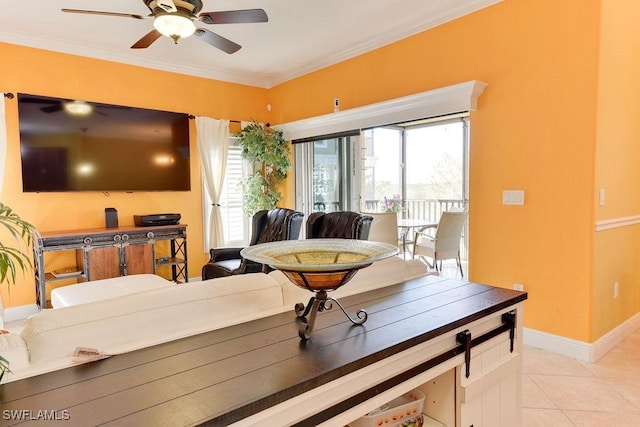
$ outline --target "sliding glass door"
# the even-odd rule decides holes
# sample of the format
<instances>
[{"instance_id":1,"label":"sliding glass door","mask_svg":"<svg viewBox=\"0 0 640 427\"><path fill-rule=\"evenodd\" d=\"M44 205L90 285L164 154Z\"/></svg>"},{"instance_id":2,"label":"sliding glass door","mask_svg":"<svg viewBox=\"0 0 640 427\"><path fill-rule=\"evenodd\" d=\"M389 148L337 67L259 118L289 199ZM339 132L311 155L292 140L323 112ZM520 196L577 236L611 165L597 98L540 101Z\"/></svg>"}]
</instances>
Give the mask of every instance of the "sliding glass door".
<instances>
[{"instance_id":1,"label":"sliding glass door","mask_svg":"<svg viewBox=\"0 0 640 427\"><path fill-rule=\"evenodd\" d=\"M350 135L304 142L298 142L294 144L296 195L296 209L307 214L318 211L329 212L347 210L359 210L359 203L360 197L358 189L360 187L359 170L355 160L359 139L357 135Z\"/></svg>"},{"instance_id":2,"label":"sliding glass door","mask_svg":"<svg viewBox=\"0 0 640 427\"><path fill-rule=\"evenodd\" d=\"M454 207L467 206L467 153L468 142L466 117L446 120L425 121L374 128L363 131L365 146L363 150L365 209L369 211L384 211L384 200L391 198L400 198L403 202L402 216L406 218L421 219L437 222L442 211Z\"/></svg>"},{"instance_id":3,"label":"sliding glass door","mask_svg":"<svg viewBox=\"0 0 640 427\"><path fill-rule=\"evenodd\" d=\"M468 119L465 114L458 117L430 119L367 129L357 134L294 142L296 195L296 209L308 214L317 211L329 212L343 210L378 212L385 210L385 199L400 199L402 204L401 217L437 223L442 212L455 207L468 207ZM462 252L466 255L466 240L462 246Z\"/></svg>"},{"instance_id":4,"label":"sliding glass door","mask_svg":"<svg viewBox=\"0 0 640 427\"><path fill-rule=\"evenodd\" d=\"M403 128L394 126L375 128L363 131L364 147L364 155L362 159L364 166L364 211L371 212L381 211L385 199L401 198L403 193L403 141L404 135Z\"/></svg>"},{"instance_id":5,"label":"sliding glass door","mask_svg":"<svg viewBox=\"0 0 640 427\"><path fill-rule=\"evenodd\" d=\"M467 203L467 121L461 118L424 124L409 126L405 129L405 185L403 197L405 201L405 213L408 218L418 218L432 220L437 223L442 211L446 211L453 207L464 207Z\"/></svg>"},{"instance_id":6,"label":"sliding glass door","mask_svg":"<svg viewBox=\"0 0 640 427\"><path fill-rule=\"evenodd\" d=\"M432 119L375 128L363 131L364 146L362 160L364 166L364 211L383 211L391 205L385 199L400 199L402 203L401 218L422 221L426 223L437 223L442 212L458 207L468 207L468 123L467 116ZM467 235L465 226L461 248L461 255L466 259Z\"/></svg>"}]
</instances>

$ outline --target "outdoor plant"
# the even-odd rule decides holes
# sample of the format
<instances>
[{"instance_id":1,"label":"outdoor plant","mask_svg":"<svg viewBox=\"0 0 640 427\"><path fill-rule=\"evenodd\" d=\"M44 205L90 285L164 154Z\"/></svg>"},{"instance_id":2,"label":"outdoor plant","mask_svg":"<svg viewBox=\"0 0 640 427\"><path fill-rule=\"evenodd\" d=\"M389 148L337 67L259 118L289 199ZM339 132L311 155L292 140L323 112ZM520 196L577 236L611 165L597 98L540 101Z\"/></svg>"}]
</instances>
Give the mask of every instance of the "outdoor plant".
<instances>
[{"instance_id":1,"label":"outdoor plant","mask_svg":"<svg viewBox=\"0 0 640 427\"><path fill-rule=\"evenodd\" d=\"M246 215L250 217L257 211L265 209L273 209L282 198L282 194L278 190L280 185L284 180L291 165L289 144L284 140L282 131L273 129L268 125L263 125L254 120L237 134L242 150L241 157L253 163L255 172L241 182L244 198L243 208Z\"/></svg>"},{"instance_id":2,"label":"outdoor plant","mask_svg":"<svg viewBox=\"0 0 640 427\"><path fill-rule=\"evenodd\" d=\"M402 212L402 199L399 194L395 194L392 198L383 197L382 212Z\"/></svg>"},{"instance_id":3,"label":"outdoor plant","mask_svg":"<svg viewBox=\"0 0 640 427\"><path fill-rule=\"evenodd\" d=\"M4 241L0 241L0 283L15 284L17 272L20 271L24 272L28 269L32 268L32 264L28 248L31 244L31 237L32 233L36 232L36 228L28 222L21 219L18 215L14 213L10 207L0 202L0 229L7 230L15 242L15 246L7 246ZM0 355L0 382L9 369L9 362Z\"/></svg>"}]
</instances>

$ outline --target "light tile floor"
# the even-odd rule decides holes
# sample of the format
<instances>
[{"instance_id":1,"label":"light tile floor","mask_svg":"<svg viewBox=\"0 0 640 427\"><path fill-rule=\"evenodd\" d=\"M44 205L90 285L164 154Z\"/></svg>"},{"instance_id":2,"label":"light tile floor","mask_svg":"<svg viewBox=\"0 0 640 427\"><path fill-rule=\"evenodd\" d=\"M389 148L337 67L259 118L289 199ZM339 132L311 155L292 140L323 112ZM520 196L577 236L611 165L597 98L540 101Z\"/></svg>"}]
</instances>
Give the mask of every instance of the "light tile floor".
<instances>
[{"instance_id":1,"label":"light tile floor","mask_svg":"<svg viewBox=\"0 0 640 427\"><path fill-rule=\"evenodd\" d=\"M640 350L640 330L638 330L593 364L580 362L551 352L525 346L523 357L523 427L575 427L635 427L640 426Z\"/></svg>"}]
</instances>

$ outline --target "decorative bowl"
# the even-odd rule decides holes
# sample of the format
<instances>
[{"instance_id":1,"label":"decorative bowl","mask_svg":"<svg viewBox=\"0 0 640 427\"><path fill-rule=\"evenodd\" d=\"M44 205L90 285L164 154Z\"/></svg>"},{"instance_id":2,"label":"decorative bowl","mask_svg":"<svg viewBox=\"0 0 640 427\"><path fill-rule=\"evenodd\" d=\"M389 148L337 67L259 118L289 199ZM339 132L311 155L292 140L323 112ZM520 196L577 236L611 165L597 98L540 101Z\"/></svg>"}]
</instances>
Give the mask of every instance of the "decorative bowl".
<instances>
[{"instance_id":1,"label":"decorative bowl","mask_svg":"<svg viewBox=\"0 0 640 427\"><path fill-rule=\"evenodd\" d=\"M398 247L386 243L363 240L347 239L308 239L306 240L293 240L259 244L245 248L240 252L243 257L255 262L268 265L275 269L281 270L293 283L302 288L314 291L328 291L336 289L344 284L360 269L366 267L379 260L398 254Z\"/></svg>"}]
</instances>

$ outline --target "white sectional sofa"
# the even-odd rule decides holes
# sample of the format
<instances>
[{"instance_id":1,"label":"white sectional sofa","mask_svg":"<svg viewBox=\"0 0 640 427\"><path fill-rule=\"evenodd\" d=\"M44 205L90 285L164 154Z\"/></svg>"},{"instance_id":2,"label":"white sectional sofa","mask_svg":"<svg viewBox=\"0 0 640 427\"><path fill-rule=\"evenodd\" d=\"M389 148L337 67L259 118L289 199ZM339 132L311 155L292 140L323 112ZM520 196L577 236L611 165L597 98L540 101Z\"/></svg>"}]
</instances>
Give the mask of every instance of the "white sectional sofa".
<instances>
[{"instance_id":1,"label":"white sectional sofa","mask_svg":"<svg viewBox=\"0 0 640 427\"><path fill-rule=\"evenodd\" d=\"M256 273L170 286L147 286L147 289L131 293L107 292L105 299L53 309L43 310L27 319L21 334L7 333L0 335L0 354L9 361L12 372L2 381L10 381L82 363L73 355L77 348L94 348L106 356L126 352L290 310L294 321L295 316L293 308L298 301L306 304L312 293L294 286L279 270L268 274ZM394 284L429 273L422 262L393 257L378 262L358 272L347 285L333 292L332 296L340 297ZM117 289L127 289L129 284L116 282ZM125 277L118 280L144 280L139 277ZM108 285L103 283L91 283L97 286Z\"/></svg>"}]
</instances>

